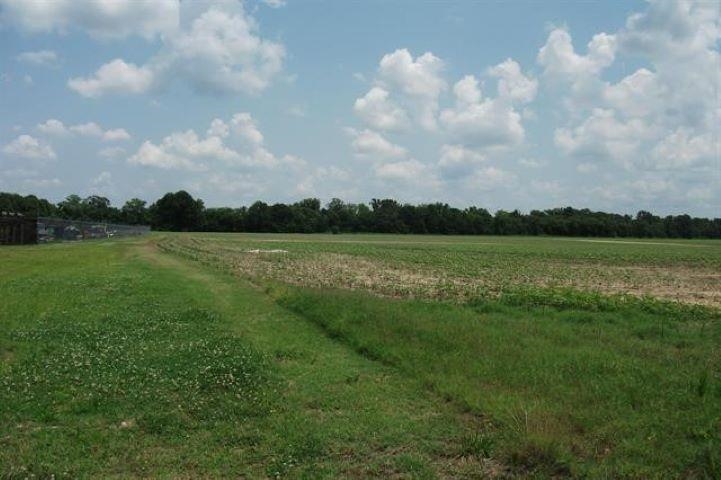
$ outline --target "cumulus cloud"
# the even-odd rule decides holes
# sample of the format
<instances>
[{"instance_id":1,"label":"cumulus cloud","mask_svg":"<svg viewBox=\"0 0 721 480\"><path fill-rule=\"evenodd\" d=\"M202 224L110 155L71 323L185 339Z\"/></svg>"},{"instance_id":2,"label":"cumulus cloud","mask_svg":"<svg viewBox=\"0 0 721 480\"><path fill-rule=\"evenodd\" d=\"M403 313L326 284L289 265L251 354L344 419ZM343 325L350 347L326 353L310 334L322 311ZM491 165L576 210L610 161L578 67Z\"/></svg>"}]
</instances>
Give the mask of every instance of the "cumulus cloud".
<instances>
[{"instance_id":1,"label":"cumulus cloud","mask_svg":"<svg viewBox=\"0 0 721 480\"><path fill-rule=\"evenodd\" d=\"M652 0L643 12L630 14L624 27L612 35L598 34L590 42L587 56L579 56L573 50L568 32L554 30L537 58L548 74L565 75L572 87L564 102L571 112L567 125L556 130L554 143L562 152L578 158L585 164L607 160L615 161L628 169L680 169L695 165L710 165L718 156L718 139L721 132L721 104L717 95L721 73L721 59L718 42L721 37L721 5L717 2L668 1ZM612 64L618 55L640 59L645 65L614 83L602 79L602 70Z\"/></svg>"},{"instance_id":2,"label":"cumulus cloud","mask_svg":"<svg viewBox=\"0 0 721 480\"><path fill-rule=\"evenodd\" d=\"M525 139L522 110L535 99L538 88L538 80L523 72L518 63L510 58L486 70L487 77L497 84L497 96L485 97L481 89L481 81L473 75L466 75L453 85L454 106L440 109L441 94L448 88L443 75L444 61L429 52L414 58L407 49L399 49L382 56L374 85L364 96L357 98L354 104L354 112L369 128L361 130L347 129L352 137L351 146L357 155L371 157L379 160L404 159L396 162L375 164L376 175L382 177L399 176L398 170L404 166L417 170L422 163L409 158L409 152L404 148L389 141L382 133L395 131L405 134L412 133L415 126L430 133L442 143L439 160L430 167L425 166L426 171L450 180L476 174L489 153L500 154L520 145Z\"/></svg>"},{"instance_id":3,"label":"cumulus cloud","mask_svg":"<svg viewBox=\"0 0 721 480\"><path fill-rule=\"evenodd\" d=\"M545 74L572 77L596 74L613 63L617 47L617 40L615 36L604 33L600 33L594 36L587 46L587 55L580 55L575 52L570 34L564 29L558 28L551 31L545 45L540 50L538 54L538 63L545 68Z\"/></svg>"},{"instance_id":4,"label":"cumulus cloud","mask_svg":"<svg viewBox=\"0 0 721 480\"><path fill-rule=\"evenodd\" d=\"M137 35L150 39L158 34L168 33L177 28L179 21L180 2L176 0L136 0L129 2L119 2L115 0L57 0L41 2L22 0L0 0L0 21L4 24L13 26L23 31L33 33L47 33L52 32L65 33L75 29L83 30L93 37L103 39L111 39Z\"/></svg>"},{"instance_id":5,"label":"cumulus cloud","mask_svg":"<svg viewBox=\"0 0 721 480\"><path fill-rule=\"evenodd\" d=\"M354 106L354 110L357 115L371 127L380 130L400 130L406 128L410 123L407 112L389 99L389 92L381 87L374 87L367 92L365 96L356 99Z\"/></svg>"},{"instance_id":6,"label":"cumulus cloud","mask_svg":"<svg viewBox=\"0 0 721 480\"><path fill-rule=\"evenodd\" d=\"M384 55L379 64L378 73L381 84L386 84L399 90L409 98L411 108L415 111L418 123L424 128L431 130L435 129L439 95L446 87L446 83L441 74L444 67L444 62L429 51L414 59L407 49L398 49L392 53Z\"/></svg>"},{"instance_id":7,"label":"cumulus cloud","mask_svg":"<svg viewBox=\"0 0 721 480\"><path fill-rule=\"evenodd\" d=\"M481 164L486 161L486 157L482 154L467 148L461 145L442 145L440 153L440 158L438 164L439 168L445 177L452 178L458 178L469 174Z\"/></svg>"},{"instance_id":8,"label":"cumulus cloud","mask_svg":"<svg viewBox=\"0 0 721 480\"><path fill-rule=\"evenodd\" d=\"M537 80L527 76L522 73L520 65L515 61L509 58L505 61L488 70L491 76L498 78L498 94L500 98L508 99L513 102L526 103L531 102L535 97L537 92L538 84Z\"/></svg>"},{"instance_id":9,"label":"cumulus cloud","mask_svg":"<svg viewBox=\"0 0 721 480\"><path fill-rule=\"evenodd\" d=\"M281 71L286 51L282 44L260 38L256 21L244 11L242 4L227 3L214 6L194 18L187 29L179 29L162 36L163 48L145 64L140 66L117 59L103 65L91 76L74 78L68 81L68 87L84 96L93 98L112 93L138 94L147 92L154 88L161 88L178 79L184 81L197 91L215 93L245 93L256 94L266 89L274 77Z\"/></svg>"},{"instance_id":10,"label":"cumulus cloud","mask_svg":"<svg viewBox=\"0 0 721 480\"><path fill-rule=\"evenodd\" d=\"M691 129L684 127L679 127L677 130L669 134L656 144L651 153L653 159L656 166L663 167L677 168L686 167L703 158L714 158L718 159L721 152L721 139L717 136L716 138L711 132L695 135Z\"/></svg>"},{"instance_id":11,"label":"cumulus cloud","mask_svg":"<svg viewBox=\"0 0 721 480\"><path fill-rule=\"evenodd\" d=\"M165 146L158 146L149 141L145 141L141 146L136 153L128 158L128 163L136 165L149 166L164 169L174 169L203 170L207 168L203 165L197 165L188 159L168 152Z\"/></svg>"},{"instance_id":12,"label":"cumulus cloud","mask_svg":"<svg viewBox=\"0 0 721 480\"><path fill-rule=\"evenodd\" d=\"M56 155L51 146L29 135L21 135L4 146L2 150L6 155L19 158L33 160L44 160L55 159Z\"/></svg>"},{"instance_id":13,"label":"cumulus cloud","mask_svg":"<svg viewBox=\"0 0 721 480\"><path fill-rule=\"evenodd\" d=\"M45 122L37 125L37 129L42 133L56 136L64 136L69 134L69 131L62 122L56 119L50 119Z\"/></svg>"},{"instance_id":14,"label":"cumulus cloud","mask_svg":"<svg viewBox=\"0 0 721 480\"><path fill-rule=\"evenodd\" d=\"M456 107L443 110L440 115L440 120L452 138L464 145L483 148L494 147L506 147L520 144L524 138L524 130L521 115L513 108L512 104L499 98L483 100L478 80L472 76L466 76L454 85L454 94L456 98Z\"/></svg>"},{"instance_id":15,"label":"cumulus cloud","mask_svg":"<svg viewBox=\"0 0 721 480\"><path fill-rule=\"evenodd\" d=\"M263 145L264 138L251 115L246 112L234 114L231 120L231 126L233 131L252 146L257 147Z\"/></svg>"},{"instance_id":16,"label":"cumulus cloud","mask_svg":"<svg viewBox=\"0 0 721 480\"><path fill-rule=\"evenodd\" d=\"M109 159L113 159L118 157L126 153L125 149L121 147L108 147L102 149L98 151L98 155L104 158Z\"/></svg>"},{"instance_id":17,"label":"cumulus cloud","mask_svg":"<svg viewBox=\"0 0 721 480\"><path fill-rule=\"evenodd\" d=\"M423 183L427 180L432 177L428 167L415 159L411 159L402 161L380 164L375 167L375 173L377 177L385 180L398 181L418 184Z\"/></svg>"},{"instance_id":18,"label":"cumulus cloud","mask_svg":"<svg viewBox=\"0 0 721 480\"><path fill-rule=\"evenodd\" d=\"M649 134L647 125L640 119L625 121L618 119L613 110L601 109L596 109L585 121L573 129L560 128L555 131L554 142L564 153L589 159L611 159L626 167L630 166L629 159L636 156L639 148L643 141Z\"/></svg>"},{"instance_id":19,"label":"cumulus cloud","mask_svg":"<svg viewBox=\"0 0 721 480\"><path fill-rule=\"evenodd\" d=\"M90 122L82 124L67 126L61 121L56 119L50 119L36 126L37 130L45 134L61 137L65 137L74 134L82 136L101 138L104 141L119 141L128 140L132 137L126 130L121 128L105 130L95 122Z\"/></svg>"},{"instance_id":20,"label":"cumulus cloud","mask_svg":"<svg viewBox=\"0 0 721 480\"><path fill-rule=\"evenodd\" d=\"M354 106L356 114L372 128L383 130L396 130L408 127L411 119L425 129L431 131L436 129L436 120L440 93L446 89L446 83L441 75L444 65L442 60L429 52L414 58L407 49L399 49L385 55L380 60L374 85L364 96L357 99Z\"/></svg>"},{"instance_id":21,"label":"cumulus cloud","mask_svg":"<svg viewBox=\"0 0 721 480\"><path fill-rule=\"evenodd\" d=\"M306 162L289 154L279 157L270 152L265 146L263 137L250 113L241 112L232 116L229 122L214 118L204 137L199 136L193 129L182 132L174 132L164 138L157 144L146 140L134 155L127 159L130 164L168 169L178 169L196 171L208 171L211 165L219 161L230 167L257 168L271 168L283 165L293 168L303 167Z\"/></svg>"},{"instance_id":22,"label":"cumulus cloud","mask_svg":"<svg viewBox=\"0 0 721 480\"><path fill-rule=\"evenodd\" d=\"M488 166L477 170L471 175L467 177L465 181L467 186L473 190L488 191L500 188L506 188L514 185L516 181L516 175L511 172L505 170L494 166Z\"/></svg>"},{"instance_id":23,"label":"cumulus cloud","mask_svg":"<svg viewBox=\"0 0 721 480\"><path fill-rule=\"evenodd\" d=\"M52 68L58 65L59 61L58 55L53 50L41 50L39 51L34 51L22 52L16 57L18 61L29 65Z\"/></svg>"},{"instance_id":24,"label":"cumulus cloud","mask_svg":"<svg viewBox=\"0 0 721 480\"><path fill-rule=\"evenodd\" d=\"M215 118L217 119L212 120L211 124L206 133L207 136L215 136L223 138L229 135L230 130L227 124L221 119Z\"/></svg>"},{"instance_id":25,"label":"cumulus cloud","mask_svg":"<svg viewBox=\"0 0 721 480\"><path fill-rule=\"evenodd\" d=\"M348 129L348 132L353 138L351 145L357 155L371 157L378 159L383 159L404 157L407 153L406 149L389 141L379 133L371 130L365 129L361 131L357 131L353 129Z\"/></svg>"},{"instance_id":26,"label":"cumulus cloud","mask_svg":"<svg viewBox=\"0 0 721 480\"><path fill-rule=\"evenodd\" d=\"M103 65L90 77L78 77L68 80L68 87L83 96L91 98L96 98L108 94L118 93L131 94L138 94L147 92L156 81L154 69L148 66L139 67L131 63L127 63L120 58Z\"/></svg>"}]
</instances>

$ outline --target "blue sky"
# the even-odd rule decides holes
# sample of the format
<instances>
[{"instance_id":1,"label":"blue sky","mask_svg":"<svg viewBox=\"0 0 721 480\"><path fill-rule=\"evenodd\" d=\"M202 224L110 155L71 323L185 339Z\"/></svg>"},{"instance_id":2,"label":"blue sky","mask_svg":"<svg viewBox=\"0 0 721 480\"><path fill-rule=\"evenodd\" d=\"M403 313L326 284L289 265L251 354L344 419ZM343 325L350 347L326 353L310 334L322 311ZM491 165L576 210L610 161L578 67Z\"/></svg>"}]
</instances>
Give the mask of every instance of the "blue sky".
<instances>
[{"instance_id":1,"label":"blue sky","mask_svg":"<svg viewBox=\"0 0 721 480\"><path fill-rule=\"evenodd\" d=\"M525 210L569 205L629 213L644 209L662 214L686 212L704 216L719 216L721 204L721 162L719 158L721 60L718 52L721 30L719 1L482 2L380 1L351 2L286 0L205 2L86 0L0 0L0 190L33 193L58 201L69 193L106 195L117 204L135 196L151 201L166 192L184 188L213 206L296 200L310 196L360 201L387 196L410 202L446 201L454 205Z\"/></svg>"}]
</instances>

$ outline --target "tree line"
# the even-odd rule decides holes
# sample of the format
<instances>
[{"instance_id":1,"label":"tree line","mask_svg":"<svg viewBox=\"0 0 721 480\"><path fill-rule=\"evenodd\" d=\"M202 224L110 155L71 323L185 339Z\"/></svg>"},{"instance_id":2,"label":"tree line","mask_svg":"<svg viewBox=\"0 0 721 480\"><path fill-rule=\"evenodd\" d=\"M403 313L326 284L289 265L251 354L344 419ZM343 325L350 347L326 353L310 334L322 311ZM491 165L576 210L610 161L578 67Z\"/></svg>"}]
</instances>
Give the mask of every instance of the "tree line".
<instances>
[{"instance_id":1,"label":"tree line","mask_svg":"<svg viewBox=\"0 0 721 480\"><path fill-rule=\"evenodd\" d=\"M182 190L168 193L150 205L146 201L136 198L129 200L120 208L112 206L107 198L95 195L83 198L74 194L55 204L35 196L0 192L0 212L20 213L29 216L53 216L70 219L133 224L150 224L154 230L179 231L304 233L390 233L482 235L541 235L607 237L704 238L721 238L721 218L712 219L692 217L686 214L661 217L646 211L639 211L635 216L601 212L567 207L527 212L498 210L493 215L486 209L473 206L461 209L442 203L433 203L416 205L400 203L392 199L373 199L370 204L350 203L335 198L325 205L315 198L309 198L290 204L279 203L269 204L258 201L247 207L232 208L226 207L206 208L203 201Z\"/></svg>"}]
</instances>

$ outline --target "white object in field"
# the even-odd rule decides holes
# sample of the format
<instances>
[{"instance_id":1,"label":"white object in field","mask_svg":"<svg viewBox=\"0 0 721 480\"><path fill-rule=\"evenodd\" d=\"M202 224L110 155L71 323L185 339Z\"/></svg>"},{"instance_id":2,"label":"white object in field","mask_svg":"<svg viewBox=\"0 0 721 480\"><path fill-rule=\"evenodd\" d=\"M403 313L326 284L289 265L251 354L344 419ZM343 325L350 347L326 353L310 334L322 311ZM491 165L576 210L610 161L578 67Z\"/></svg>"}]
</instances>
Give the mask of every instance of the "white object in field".
<instances>
[{"instance_id":1,"label":"white object in field","mask_svg":"<svg viewBox=\"0 0 721 480\"><path fill-rule=\"evenodd\" d=\"M277 249L253 249L249 250L246 250L245 253L251 253L255 254L266 253L288 253L288 251L287 250Z\"/></svg>"}]
</instances>

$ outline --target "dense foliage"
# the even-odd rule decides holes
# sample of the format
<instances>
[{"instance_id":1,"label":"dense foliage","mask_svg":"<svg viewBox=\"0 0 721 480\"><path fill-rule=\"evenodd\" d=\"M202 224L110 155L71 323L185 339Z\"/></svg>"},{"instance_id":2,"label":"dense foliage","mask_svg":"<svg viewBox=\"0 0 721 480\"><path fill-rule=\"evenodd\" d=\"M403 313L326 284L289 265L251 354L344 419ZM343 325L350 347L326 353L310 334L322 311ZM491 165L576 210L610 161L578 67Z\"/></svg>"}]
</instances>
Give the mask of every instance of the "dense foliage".
<instances>
[{"instance_id":1,"label":"dense foliage","mask_svg":"<svg viewBox=\"0 0 721 480\"><path fill-rule=\"evenodd\" d=\"M0 192L0 211L76 219L152 225L154 229L182 231L307 233L331 232L335 233L368 232L376 233L538 235L619 237L721 238L721 218L709 219L680 215L661 217L646 211L639 211L636 216L607 213L569 207L544 210L533 210L529 213L500 210L492 214L484 208L474 207L460 209L441 203L414 205L400 203L392 199L373 199L370 204L353 204L334 199L324 206L316 198L308 198L292 204L255 202L248 207L232 208L206 208L201 199L195 199L185 191L166 194L151 205L138 198L129 199L121 208L113 207L107 198L95 195L84 198L72 194L56 205L32 195L25 196Z\"/></svg>"}]
</instances>

